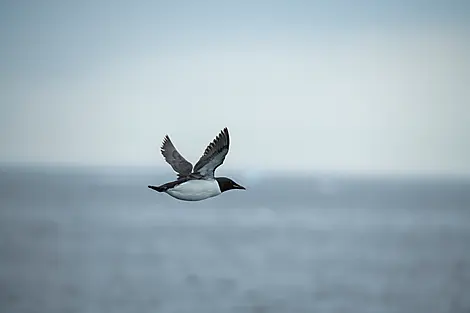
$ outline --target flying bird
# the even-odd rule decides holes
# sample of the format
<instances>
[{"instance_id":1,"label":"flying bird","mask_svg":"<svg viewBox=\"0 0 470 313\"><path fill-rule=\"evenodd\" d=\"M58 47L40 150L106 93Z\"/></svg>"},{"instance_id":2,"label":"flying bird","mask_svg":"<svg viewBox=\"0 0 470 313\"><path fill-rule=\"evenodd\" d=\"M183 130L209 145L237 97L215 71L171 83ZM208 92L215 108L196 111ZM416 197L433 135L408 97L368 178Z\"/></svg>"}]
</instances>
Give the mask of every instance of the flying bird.
<instances>
[{"instance_id":1,"label":"flying bird","mask_svg":"<svg viewBox=\"0 0 470 313\"><path fill-rule=\"evenodd\" d=\"M168 135L165 136L161 147L161 152L164 158L177 174L177 179L159 186L153 186L149 185L148 188L160 192L164 192L177 199L187 201L198 201L217 196L226 191L234 189L238 189L245 190L245 187L238 184L231 179L226 177L215 177L215 171L224 161L229 149L230 142L228 129L224 128L206 148L203 154L193 168L193 165L180 154L173 144Z\"/></svg>"}]
</instances>

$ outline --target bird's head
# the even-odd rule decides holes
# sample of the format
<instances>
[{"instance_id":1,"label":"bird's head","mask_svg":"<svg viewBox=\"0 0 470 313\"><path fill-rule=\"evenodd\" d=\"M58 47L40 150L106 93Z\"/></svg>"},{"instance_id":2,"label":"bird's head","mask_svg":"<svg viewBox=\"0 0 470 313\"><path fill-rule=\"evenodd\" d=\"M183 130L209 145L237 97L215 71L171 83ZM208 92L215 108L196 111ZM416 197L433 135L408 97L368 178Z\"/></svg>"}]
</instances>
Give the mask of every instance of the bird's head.
<instances>
[{"instance_id":1,"label":"bird's head","mask_svg":"<svg viewBox=\"0 0 470 313\"><path fill-rule=\"evenodd\" d=\"M237 189L246 190L246 188L238 184L231 179L226 177L217 177L216 179L219 185L221 192L227 191L233 189Z\"/></svg>"}]
</instances>

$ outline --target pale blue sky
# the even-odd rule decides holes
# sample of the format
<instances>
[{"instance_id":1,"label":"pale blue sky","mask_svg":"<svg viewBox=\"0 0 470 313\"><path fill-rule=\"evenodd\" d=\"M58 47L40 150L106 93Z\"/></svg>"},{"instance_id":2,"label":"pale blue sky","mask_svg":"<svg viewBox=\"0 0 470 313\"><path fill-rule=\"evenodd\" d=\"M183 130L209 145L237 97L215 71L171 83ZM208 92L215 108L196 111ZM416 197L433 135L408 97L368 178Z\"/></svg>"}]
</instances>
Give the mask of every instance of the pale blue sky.
<instances>
[{"instance_id":1,"label":"pale blue sky","mask_svg":"<svg viewBox=\"0 0 470 313\"><path fill-rule=\"evenodd\" d=\"M158 150L162 138L167 132L186 158L196 161L207 143L225 126L229 127L232 137L232 149L224 167L300 170L460 173L470 174L470 91L469 26L470 4L466 1L172 1L165 2L152 1L1 1L0 6L0 162L67 162L85 164L127 164L165 166Z\"/></svg>"}]
</instances>

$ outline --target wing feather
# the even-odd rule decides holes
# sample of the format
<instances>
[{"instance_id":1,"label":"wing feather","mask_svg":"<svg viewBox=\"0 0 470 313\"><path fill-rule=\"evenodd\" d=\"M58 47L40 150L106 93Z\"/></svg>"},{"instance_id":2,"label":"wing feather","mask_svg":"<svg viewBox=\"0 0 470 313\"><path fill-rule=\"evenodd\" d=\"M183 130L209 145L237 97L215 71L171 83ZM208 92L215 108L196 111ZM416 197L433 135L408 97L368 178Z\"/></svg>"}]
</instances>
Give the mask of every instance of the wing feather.
<instances>
[{"instance_id":1,"label":"wing feather","mask_svg":"<svg viewBox=\"0 0 470 313\"><path fill-rule=\"evenodd\" d=\"M177 150L170 139L168 135L166 135L163 140L161 148L161 152L167 163L172 167L174 171L178 173L178 177L182 177L190 175L193 167L191 163L184 158Z\"/></svg>"},{"instance_id":2,"label":"wing feather","mask_svg":"<svg viewBox=\"0 0 470 313\"><path fill-rule=\"evenodd\" d=\"M227 154L229 150L229 146L230 142L228 129L224 128L210 144L205 149L204 153L194 167L193 173L201 175L205 177L214 177L214 173L217 168L223 163Z\"/></svg>"}]
</instances>

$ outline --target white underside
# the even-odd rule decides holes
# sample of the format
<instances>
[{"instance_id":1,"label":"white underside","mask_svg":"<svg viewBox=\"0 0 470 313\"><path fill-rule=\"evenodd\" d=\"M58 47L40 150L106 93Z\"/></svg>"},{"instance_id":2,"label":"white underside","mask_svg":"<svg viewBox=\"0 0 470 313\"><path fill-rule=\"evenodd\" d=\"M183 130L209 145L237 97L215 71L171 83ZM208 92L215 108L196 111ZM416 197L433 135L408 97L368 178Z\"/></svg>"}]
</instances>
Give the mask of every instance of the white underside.
<instances>
[{"instance_id":1,"label":"white underside","mask_svg":"<svg viewBox=\"0 0 470 313\"><path fill-rule=\"evenodd\" d=\"M191 180L178 185L173 188L166 191L166 193L177 199L189 201L197 201L206 199L221 194L217 180Z\"/></svg>"}]
</instances>

